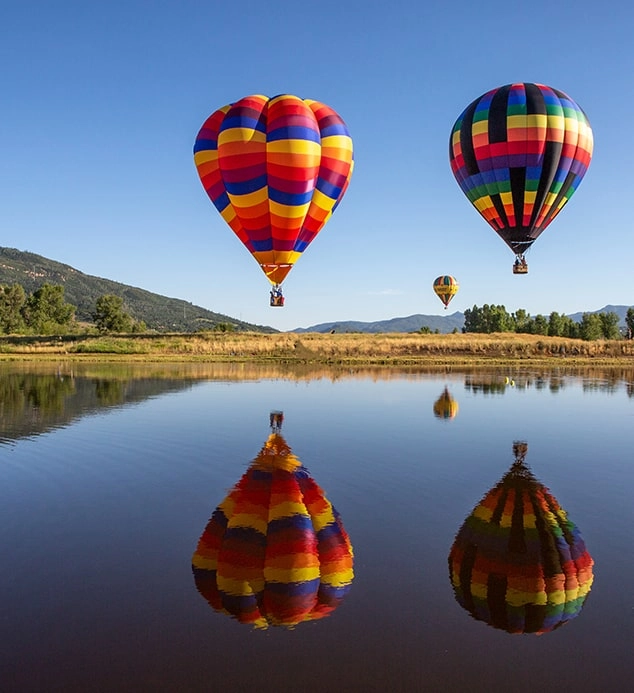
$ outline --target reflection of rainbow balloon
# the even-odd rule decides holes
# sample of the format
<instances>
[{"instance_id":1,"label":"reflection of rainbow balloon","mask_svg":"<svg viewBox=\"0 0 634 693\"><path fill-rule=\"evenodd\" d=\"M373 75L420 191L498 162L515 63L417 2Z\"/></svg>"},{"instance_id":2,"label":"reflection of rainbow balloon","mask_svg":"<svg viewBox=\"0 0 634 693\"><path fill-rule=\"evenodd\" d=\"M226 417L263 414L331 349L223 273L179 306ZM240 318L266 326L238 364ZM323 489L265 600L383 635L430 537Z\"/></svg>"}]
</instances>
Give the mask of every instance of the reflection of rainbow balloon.
<instances>
[{"instance_id":1,"label":"reflection of rainbow balloon","mask_svg":"<svg viewBox=\"0 0 634 693\"><path fill-rule=\"evenodd\" d=\"M457 601L475 618L511 633L546 633L560 627L579 614L593 582L593 562L577 529L547 489L538 482L522 461L517 461L501 480L479 503L460 529L449 554L449 572Z\"/></svg>"},{"instance_id":2,"label":"reflection of rainbow balloon","mask_svg":"<svg viewBox=\"0 0 634 693\"><path fill-rule=\"evenodd\" d=\"M213 608L259 628L275 625L289 627L326 616L338 606L349 589L353 578L353 550L338 514L279 433L273 433L241 479L213 514L200 539L192 559L192 565L197 588Z\"/></svg>"},{"instance_id":3,"label":"reflection of rainbow balloon","mask_svg":"<svg viewBox=\"0 0 634 693\"><path fill-rule=\"evenodd\" d=\"M442 419L452 419L457 415L459 408L457 401L453 398L446 387L445 387L444 391L434 404L433 409L435 416Z\"/></svg>"}]
</instances>

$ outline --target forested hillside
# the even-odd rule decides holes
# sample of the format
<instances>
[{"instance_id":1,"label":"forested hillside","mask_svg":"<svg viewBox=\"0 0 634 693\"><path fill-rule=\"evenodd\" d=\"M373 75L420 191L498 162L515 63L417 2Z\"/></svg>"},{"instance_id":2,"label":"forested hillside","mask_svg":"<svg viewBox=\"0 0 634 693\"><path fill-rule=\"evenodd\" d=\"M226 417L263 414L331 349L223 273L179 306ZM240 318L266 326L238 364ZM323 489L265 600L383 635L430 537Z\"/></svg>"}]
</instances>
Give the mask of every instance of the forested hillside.
<instances>
[{"instance_id":1,"label":"forested hillside","mask_svg":"<svg viewBox=\"0 0 634 693\"><path fill-rule=\"evenodd\" d=\"M35 291L45 283L64 286L66 301L76 307L76 316L79 321L91 322L97 299L105 294L113 294L122 297L124 310L136 321L143 321L149 329L165 332L194 332L203 329L213 329L219 325L232 325L234 330L273 333L278 331L270 327L251 324L192 304L185 300L166 297L132 286L85 274L68 265L31 253L0 246L0 285L21 284L27 293Z\"/></svg>"}]
</instances>

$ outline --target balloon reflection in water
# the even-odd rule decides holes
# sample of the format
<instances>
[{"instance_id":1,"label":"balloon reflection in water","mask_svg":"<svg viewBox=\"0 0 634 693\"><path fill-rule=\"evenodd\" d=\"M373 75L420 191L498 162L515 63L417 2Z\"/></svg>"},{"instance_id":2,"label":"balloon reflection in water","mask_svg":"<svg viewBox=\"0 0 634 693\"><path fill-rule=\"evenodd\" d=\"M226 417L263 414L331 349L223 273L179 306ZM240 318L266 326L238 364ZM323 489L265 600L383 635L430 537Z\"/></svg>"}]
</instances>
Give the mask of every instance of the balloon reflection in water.
<instances>
[{"instance_id":1,"label":"balloon reflection in water","mask_svg":"<svg viewBox=\"0 0 634 693\"><path fill-rule=\"evenodd\" d=\"M433 410L436 417L442 419L453 419L457 414L459 410L459 405L449 392L447 387L445 387L444 391L434 404Z\"/></svg>"},{"instance_id":2,"label":"balloon reflection in water","mask_svg":"<svg viewBox=\"0 0 634 693\"><path fill-rule=\"evenodd\" d=\"M246 472L222 503L216 508L199 541L192 559L192 566L197 589L214 609L234 617L239 621L263 629L271 625L291 628L302 622L325 617L338 607L351 585L353 578L353 550L338 513L292 451L280 433L283 412L272 412L271 417L272 433Z\"/></svg>"},{"instance_id":3,"label":"balloon reflection in water","mask_svg":"<svg viewBox=\"0 0 634 693\"><path fill-rule=\"evenodd\" d=\"M579 614L593 582L593 562L577 529L552 495L533 475L524 462L528 444L517 441L514 445L515 462L507 473L493 489L486 494L460 528L449 554L450 577L457 601L475 618L510 633L547 633L565 624Z\"/></svg>"}]
</instances>

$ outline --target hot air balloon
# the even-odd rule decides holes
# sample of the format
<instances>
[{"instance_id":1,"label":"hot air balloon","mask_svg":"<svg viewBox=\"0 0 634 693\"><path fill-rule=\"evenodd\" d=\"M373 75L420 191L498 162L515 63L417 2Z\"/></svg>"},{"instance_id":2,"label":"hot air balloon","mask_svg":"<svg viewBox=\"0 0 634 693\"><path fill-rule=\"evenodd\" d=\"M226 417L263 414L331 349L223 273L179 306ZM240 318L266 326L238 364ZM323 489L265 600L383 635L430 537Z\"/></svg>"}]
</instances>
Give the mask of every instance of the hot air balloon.
<instances>
[{"instance_id":1,"label":"hot air balloon","mask_svg":"<svg viewBox=\"0 0 634 693\"><path fill-rule=\"evenodd\" d=\"M485 495L459 530L449 554L449 572L456 599L474 618L510 633L547 633L567 623L580 613L593 582L593 562L577 529L552 495L533 475L525 463L527 443L517 441L514 445L516 461L497 485Z\"/></svg>"},{"instance_id":2,"label":"hot air balloon","mask_svg":"<svg viewBox=\"0 0 634 693\"><path fill-rule=\"evenodd\" d=\"M452 419L457 415L459 408L457 401L452 396L446 386L444 391L434 404L433 410L436 417L442 419Z\"/></svg>"},{"instance_id":3,"label":"hot air balloon","mask_svg":"<svg viewBox=\"0 0 634 693\"><path fill-rule=\"evenodd\" d=\"M198 543L192 559L192 568L197 589L214 609L261 630L271 626L294 627L302 622L322 618L337 608L349 590L353 579L353 549L338 513L292 451L279 431L282 419L280 411L271 415L272 433L247 471L212 515Z\"/></svg>"},{"instance_id":4,"label":"hot air balloon","mask_svg":"<svg viewBox=\"0 0 634 693\"><path fill-rule=\"evenodd\" d=\"M352 141L344 121L332 108L320 102L285 94L271 98L261 95L247 96L214 112L204 123L195 140L194 159L203 187L223 218L253 256L272 285L270 306L284 305L281 285L297 260L330 218L346 191L353 171L353 150Z\"/></svg>"},{"instance_id":5,"label":"hot air balloon","mask_svg":"<svg viewBox=\"0 0 634 693\"><path fill-rule=\"evenodd\" d=\"M563 92L541 84L514 83L491 90L473 101L456 120L450 138L450 164L456 180L471 203L516 255L513 273L525 274L528 270L524 254L558 214L578 187L590 164L593 148L593 134L586 115L576 103Z\"/></svg>"},{"instance_id":6,"label":"hot air balloon","mask_svg":"<svg viewBox=\"0 0 634 693\"><path fill-rule=\"evenodd\" d=\"M451 300L457 293L459 289L459 285L455 278L449 275L444 275L436 278L433 283L433 289L444 305L446 309Z\"/></svg>"}]
</instances>

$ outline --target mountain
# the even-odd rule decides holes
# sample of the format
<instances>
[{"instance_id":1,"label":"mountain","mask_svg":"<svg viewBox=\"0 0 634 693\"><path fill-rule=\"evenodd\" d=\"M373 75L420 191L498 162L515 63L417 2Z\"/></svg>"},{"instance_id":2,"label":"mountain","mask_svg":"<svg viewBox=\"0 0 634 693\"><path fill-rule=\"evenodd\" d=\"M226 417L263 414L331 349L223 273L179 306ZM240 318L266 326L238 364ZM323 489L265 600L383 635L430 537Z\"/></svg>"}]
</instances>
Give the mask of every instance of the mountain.
<instances>
[{"instance_id":1,"label":"mountain","mask_svg":"<svg viewBox=\"0 0 634 693\"><path fill-rule=\"evenodd\" d=\"M181 299L170 298L135 287L85 274L72 267L32 253L0 246L0 285L10 285L16 283L22 285L27 293L31 293L46 283L65 286L65 300L76 307L76 316L79 321L92 322L91 315L95 308L96 300L104 294L114 294L123 298L124 310L136 320L144 321L148 328L163 332L194 332L203 329L210 329L219 324L232 324L237 331L253 331L267 333L279 332L274 328L247 323L229 316L211 311Z\"/></svg>"},{"instance_id":2,"label":"mountain","mask_svg":"<svg viewBox=\"0 0 634 693\"><path fill-rule=\"evenodd\" d=\"M422 326L429 327L432 332L451 333L456 329L461 332L464 322L464 314L460 311L446 316L417 314L405 317L399 317L381 321L372 322L344 321L323 323L304 328L297 328L291 331L296 333L311 332L328 333L333 331L338 332L377 333L403 333L418 332ZM625 317L630 306L620 305L607 305L597 311L585 311L589 313L602 313L615 312L619 317L619 326L625 327ZM574 321L580 322L584 312L579 312L567 315Z\"/></svg>"},{"instance_id":3,"label":"mountain","mask_svg":"<svg viewBox=\"0 0 634 693\"><path fill-rule=\"evenodd\" d=\"M626 316L628 309L632 306L618 305L607 305L600 309L595 311L585 311L589 313L607 313L611 312L616 313L619 317L619 325L624 328L626 324L625 321ZM582 320L583 312L576 312L567 316L578 323Z\"/></svg>"},{"instance_id":4,"label":"mountain","mask_svg":"<svg viewBox=\"0 0 634 693\"><path fill-rule=\"evenodd\" d=\"M417 314L405 317L398 317L386 320L371 322L343 321L318 324L307 328L296 328L291 332L317 332L326 333L334 331L339 332L386 333L403 333L418 332L422 326L429 327L433 333L437 330L441 333L451 333L455 329L461 332L464 322L464 314L460 311L446 316Z\"/></svg>"}]
</instances>

